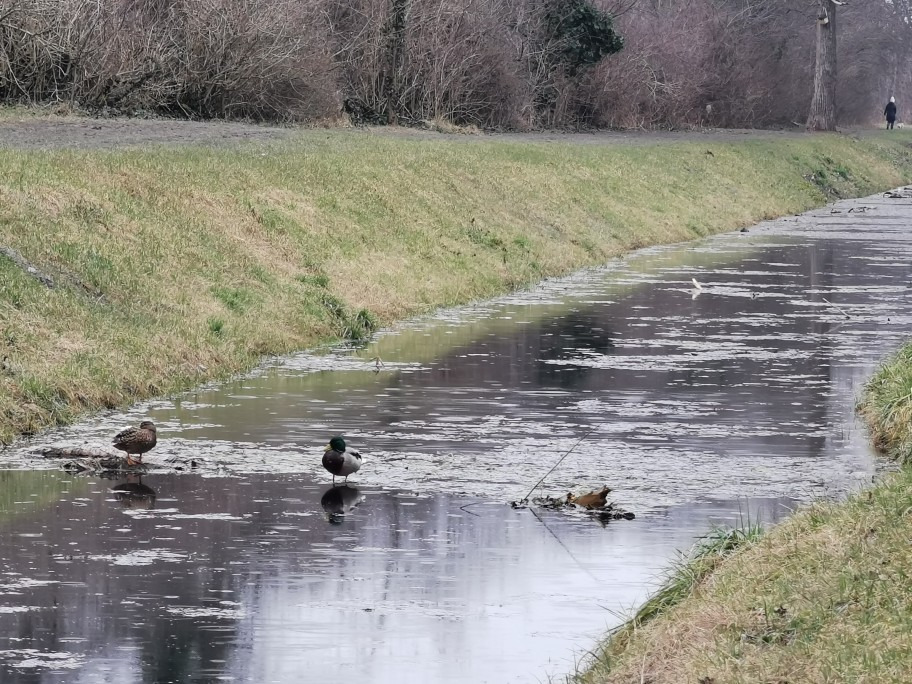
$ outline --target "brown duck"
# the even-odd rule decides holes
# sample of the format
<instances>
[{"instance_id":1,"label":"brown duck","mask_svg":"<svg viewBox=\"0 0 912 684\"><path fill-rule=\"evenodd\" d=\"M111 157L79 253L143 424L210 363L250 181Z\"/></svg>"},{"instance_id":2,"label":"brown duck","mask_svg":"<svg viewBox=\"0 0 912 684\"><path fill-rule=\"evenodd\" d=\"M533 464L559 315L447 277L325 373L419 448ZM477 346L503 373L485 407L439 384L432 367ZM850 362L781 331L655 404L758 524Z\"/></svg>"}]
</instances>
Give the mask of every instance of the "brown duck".
<instances>
[{"instance_id":1,"label":"brown duck","mask_svg":"<svg viewBox=\"0 0 912 684\"><path fill-rule=\"evenodd\" d=\"M130 427L120 432L114 437L113 446L117 449L127 453L126 462L128 466L142 465L142 455L154 448L157 442L157 434L155 425L150 421L142 421L138 428ZM131 458L135 454L137 458Z\"/></svg>"},{"instance_id":2,"label":"brown duck","mask_svg":"<svg viewBox=\"0 0 912 684\"><path fill-rule=\"evenodd\" d=\"M611 490L606 486L600 492L593 491L589 493L578 496L571 495L573 494L568 492L567 499L568 502L588 509L602 508L606 506L607 502L607 496Z\"/></svg>"}]
</instances>

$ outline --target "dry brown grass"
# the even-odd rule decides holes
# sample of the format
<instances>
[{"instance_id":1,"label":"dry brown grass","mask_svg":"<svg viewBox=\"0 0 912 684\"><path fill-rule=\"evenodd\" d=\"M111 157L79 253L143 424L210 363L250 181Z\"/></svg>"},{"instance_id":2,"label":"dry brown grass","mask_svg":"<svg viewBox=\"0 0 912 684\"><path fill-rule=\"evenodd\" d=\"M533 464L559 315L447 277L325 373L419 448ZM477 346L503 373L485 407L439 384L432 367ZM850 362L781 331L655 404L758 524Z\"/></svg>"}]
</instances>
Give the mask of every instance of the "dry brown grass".
<instances>
[{"instance_id":1,"label":"dry brown grass","mask_svg":"<svg viewBox=\"0 0 912 684\"><path fill-rule=\"evenodd\" d=\"M859 406L859 411L866 421L871 431L874 443L877 448L904 463L912 463L912 344L907 344L888 360L868 383L865 396Z\"/></svg>"},{"instance_id":2,"label":"dry brown grass","mask_svg":"<svg viewBox=\"0 0 912 684\"><path fill-rule=\"evenodd\" d=\"M406 141L338 130L303 132L289 141L229 149L174 148L122 151L0 151L0 222L3 242L55 277L60 286L50 291L0 256L0 356L9 356L10 369L0 373L0 443L48 425L70 421L83 412L182 389L252 367L264 354L290 352L328 338L364 336L373 324L497 294L593 264L641 246L693 238L818 205L833 193L862 194L903 182L912 168L904 134L855 142L837 136L775 142L618 146L478 141L470 145L444 139ZM803 176L837 164L849 172L823 189Z\"/></svg>"},{"instance_id":3,"label":"dry brown grass","mask_svg":"<svg viewBox=\"0 0 912 684\"><path fill-rule=\"evenodd\" d=\"M907 682L912 659L912 585L909 581L912 556L910 549L912 472L905 470L871 491L861 493L844 504L817 504L803 511L721 565L684 600L644 626L623 643L606 643L600 662L577 680L589 684L648 682L652 684L770 682L794 684L844 682Z\"/></svg>"}]
</instances>

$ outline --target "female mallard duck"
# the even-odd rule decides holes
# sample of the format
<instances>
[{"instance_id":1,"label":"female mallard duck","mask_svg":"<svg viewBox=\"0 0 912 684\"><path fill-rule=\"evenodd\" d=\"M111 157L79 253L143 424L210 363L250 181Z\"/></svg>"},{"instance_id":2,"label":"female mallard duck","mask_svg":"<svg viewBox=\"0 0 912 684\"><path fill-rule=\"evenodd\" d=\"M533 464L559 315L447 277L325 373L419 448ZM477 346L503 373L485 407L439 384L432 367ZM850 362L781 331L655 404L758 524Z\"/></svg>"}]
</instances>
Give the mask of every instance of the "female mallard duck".
<instances>
[{"instance_id":1,"label":"female mallard duck","mask_svg":"<svg viewBox=\"0 0 912 684\"><path fill-rule=\"evenodd\" d=\"M322 464L325 469L333 475L333 483L336 476L341 476L346 478L359 470L362 464L362 458L360 454L356 452L348 450L344 439L340 436L336 436L331 439L322 458Z\"/></svg>"},{"instance_id":2,"label":"female mallard duck","mask_svg":"<svg viewBox=\"0 0 912 684\"><path fill-rule=\"evenodd\" d=\"M607 496L611 491L609 487L605 486L600 492L593 491L589 493L578 496L574 496L571 492L567 494L567 502L588 509L604 508L607 503Z\"/></svg>"},{"instance_id":3,"label":"female mallard duck","mask_svg":"<svg viewBox=\"0 0 912 684\"><path fill-rule=\"evenodd\" d=\"M139 428L131 427L120 432L114 437L113 446L117 449L127 453L126 464L131 467L142 464L142 455L154 448L157 442L157 434L155 425L150 421L141 421ZM136 459L131 457L137 455Z\"/></svg>"}]
</instances>

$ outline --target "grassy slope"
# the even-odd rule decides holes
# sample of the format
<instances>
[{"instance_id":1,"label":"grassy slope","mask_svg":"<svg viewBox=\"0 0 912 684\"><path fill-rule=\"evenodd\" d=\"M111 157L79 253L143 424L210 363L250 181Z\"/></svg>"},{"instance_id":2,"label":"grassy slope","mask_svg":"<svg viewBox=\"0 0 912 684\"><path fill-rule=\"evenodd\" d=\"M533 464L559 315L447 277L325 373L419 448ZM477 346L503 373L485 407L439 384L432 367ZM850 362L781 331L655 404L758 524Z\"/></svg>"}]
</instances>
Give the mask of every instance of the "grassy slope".
<instances>
[{"instance_id":1,"label":"grassy slope","mask_svg":"<svg viewBox=\"0 0 912 684\"><path fill-rule=\"evenodd\" d=\"M906 134L853 140L832 136L777 141L640 146L483 142L468 144L445 140L404 141L345 131L308 131L289 141L235 148L161 148L109 151L0 151L0 245L13 247L63 285L50 291L0 256L0 354L11 357L7 369L0 371L0 442L100 407L181 389L252 366L262 354L288 352L330 337L362 335L371 324L499 293L646 245L688 239L822 204L829 196L863 194L905 182L912 172L912 155Z\"/></svg>"},{"instance_id":2,"label":"grassy slope","mask_svg":"<svg viewBox=\"0 0 912 684\"><path fill-rule=\"evenodd\" d=\"M634 631L606 644L600 655L601 661L577 680L586 684L610 684L646 681L652 684L709 683L754 683L908 682L912 655L912 572L909 544L912 533L912 471L904 469L876 488L840 504L817 504L799 513L720 563L676 604Z\"/></svg>"},{"instance_id":3,"label":"grassy slope","mask_svg":"<svg viewBox=\"0 0 912 684\"><path fill-rule=\"evenodd\" d=\"M892 457L907 465L912 465L912 343L908 343L895 354L875 375L868 384L866 394L859 408L871 430L875 444L878 448Z\"/></svg>"}]
</instances>

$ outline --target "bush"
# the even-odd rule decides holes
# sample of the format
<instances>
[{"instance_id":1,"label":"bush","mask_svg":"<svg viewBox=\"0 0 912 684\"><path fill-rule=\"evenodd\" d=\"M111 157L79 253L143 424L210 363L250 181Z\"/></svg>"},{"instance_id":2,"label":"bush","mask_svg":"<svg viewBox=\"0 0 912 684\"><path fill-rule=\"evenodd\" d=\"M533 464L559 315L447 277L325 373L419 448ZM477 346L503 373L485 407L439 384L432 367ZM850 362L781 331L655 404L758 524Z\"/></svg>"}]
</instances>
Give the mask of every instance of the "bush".
<instances>
[{"instance_id":1,"label":"bush","mask_svg":"<svg viewBox=\"0 0 912 684\"><path fill-rule=\"evenodd\" d=\"M338 116L339 105L332 73L332 62L317 4L287 0L175 0L171 2L132 0L13 0L0 27L0 99L18 102L65 102L91 110L130 113L145 111L189 117L245 117L273 120L296 120Z\"/></svg>"},{"instance_id":2,"label":"bush","mask_svg":"<svg viewBox=\"0 0 912 684\"><path fill-rule=\"evenodd\" d=\"M708 126L763 126L804 121L810 100L813 62L814 16L794 9L788 0L670 0L659 3L630 0L6 0L0 13L0 100L8 102L57 103L105 113L154 113L192 118L241 118L274 121L315 121L347 116L355 123L412 123L435 120L488 128ZM878 122L890 88L895 89L901 112L912 107L912 29L902 13L889 3L848 4L842 11L839 46L841 123Z\"/></svg>"}]
</instances>

